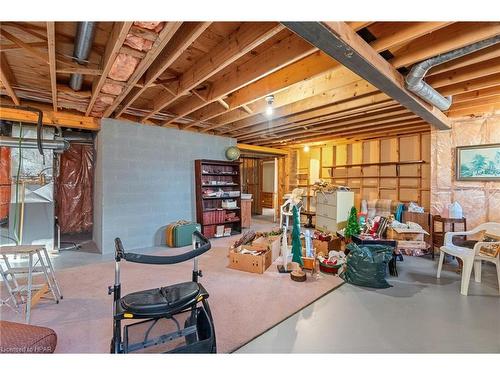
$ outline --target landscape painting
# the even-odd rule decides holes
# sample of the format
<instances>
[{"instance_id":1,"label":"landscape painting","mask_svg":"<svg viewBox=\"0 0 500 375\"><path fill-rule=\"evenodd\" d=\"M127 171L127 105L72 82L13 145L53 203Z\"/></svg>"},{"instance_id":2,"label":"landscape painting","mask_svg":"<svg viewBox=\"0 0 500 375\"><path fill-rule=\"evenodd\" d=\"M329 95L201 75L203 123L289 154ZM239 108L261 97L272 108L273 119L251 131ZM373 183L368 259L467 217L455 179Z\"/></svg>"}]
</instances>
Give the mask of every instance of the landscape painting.
<instances>
[{"instance_id":1,"label":"landscape painting","mask_svg":"<svg viewBox=\"0 0 500 375\"><path fill-rule=\"evenodd\" d=\"M489 144L491 145L468 146L457 147L456 158L457 158L456 167L456 174L457 180L480 180L484 181L495 180L500 180L500 144Z\"/></svg>"}]
</instances>

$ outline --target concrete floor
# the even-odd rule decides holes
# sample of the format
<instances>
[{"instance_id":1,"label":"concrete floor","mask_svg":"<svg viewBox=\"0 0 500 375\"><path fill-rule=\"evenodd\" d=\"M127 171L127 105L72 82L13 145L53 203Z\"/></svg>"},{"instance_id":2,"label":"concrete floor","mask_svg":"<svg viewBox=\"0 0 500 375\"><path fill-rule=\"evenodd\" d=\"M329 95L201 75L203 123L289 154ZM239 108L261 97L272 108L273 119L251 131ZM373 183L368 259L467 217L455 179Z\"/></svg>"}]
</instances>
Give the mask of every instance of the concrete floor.
<instances>
[{"instance_id":1,"label":"concrete floor","mask_svg":"<svg viewBox=\"0 0 500 375\"><path fill-rule=\"evenodd\" d=\"M268 331L239 349L236 353L466 353L500 353L500 299L494 266L483 264L483 279L481 284L471 281L469 296L463 296L459 293L460 277L456 272L456 263L446 264L440 280L435 278L437 262L427 258L405 257L403 262L398 262L399 278L388 278L392 288L378 290L345 284Z\"/></svg>"}]
</instances>

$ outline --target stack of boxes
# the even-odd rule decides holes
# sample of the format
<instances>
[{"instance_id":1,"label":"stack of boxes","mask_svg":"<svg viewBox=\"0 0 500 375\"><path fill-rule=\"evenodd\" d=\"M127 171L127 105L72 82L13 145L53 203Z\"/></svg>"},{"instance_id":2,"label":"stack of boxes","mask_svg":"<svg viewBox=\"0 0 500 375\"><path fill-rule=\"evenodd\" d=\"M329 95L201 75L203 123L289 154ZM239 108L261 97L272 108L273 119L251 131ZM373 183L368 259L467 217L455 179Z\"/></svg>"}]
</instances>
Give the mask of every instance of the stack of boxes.
<instances>
[{"instance_id":1,"label":"stack of boxes","mask_svg":"<svg viewBox=\"0 0 500 375\"><path fill-rule=\"evenodd\" d=\"M425 241L424 238L425 235L430 235L424 229L418 228L389 228L387 231L386 236L388 239L397 240L397 250L401 253L407 255L419 256L427 253L429 246Z\"/></svg>"}]
</instances>

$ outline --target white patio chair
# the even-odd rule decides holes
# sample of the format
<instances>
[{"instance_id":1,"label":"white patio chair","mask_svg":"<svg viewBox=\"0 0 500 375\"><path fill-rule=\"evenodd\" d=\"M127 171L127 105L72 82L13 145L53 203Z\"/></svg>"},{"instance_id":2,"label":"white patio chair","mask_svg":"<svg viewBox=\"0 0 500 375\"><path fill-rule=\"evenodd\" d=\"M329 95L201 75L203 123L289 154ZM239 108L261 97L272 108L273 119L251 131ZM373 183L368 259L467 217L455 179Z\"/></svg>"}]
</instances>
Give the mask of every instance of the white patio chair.
<instances>
[{"instance_id":1,"label":"white patio chair","mask_svg":"<svg viewBox=\"0 0 500 375\"><path fill-rule=\"evenodd\" d=\"M455 245L452 243L452 237L460 235L471 235L483 231L500 236L500 223L490 222L486 222L469 231L455 232L446 232L444 240L444 244L440 249L440 256L437 273L437 278L440 278L445 253L462 259L463 263L461 285L461 295L467 295L472 270L474 267L475 282L481 282L481 262L482 260L494 263L496 267L499 289L500 293L500 255L497 255L495 258L481 255L479 251L481 247L496 242L477 242L472 249Z\"/></svg>"}]
</instances>

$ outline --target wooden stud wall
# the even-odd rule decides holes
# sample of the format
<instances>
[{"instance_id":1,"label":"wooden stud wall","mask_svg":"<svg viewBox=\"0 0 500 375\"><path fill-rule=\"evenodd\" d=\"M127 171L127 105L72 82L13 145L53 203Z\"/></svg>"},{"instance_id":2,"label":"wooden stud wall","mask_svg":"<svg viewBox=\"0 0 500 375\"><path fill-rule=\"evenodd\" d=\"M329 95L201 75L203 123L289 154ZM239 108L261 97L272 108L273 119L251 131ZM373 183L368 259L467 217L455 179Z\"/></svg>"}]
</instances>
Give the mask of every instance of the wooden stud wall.
<instances>
[{"instance_id":1,"label":"wooden stud wall","mask_svg":"<svg viewBox=\"0 0 500 375\"><path fill-rule=\"evenodd\" d=\"M355 193L355 204L358 209L362 199L390 199L405 202L414 201L429 211L430 205L430 133L426 132L341 144L329 144L318 146L311 146L309 152L305 152L302 148L297 150L298 163L297 168L298 173L309 173L309 167L312 159L317 158L320 162L320 178L331 182L335 184L349 186ZM311 196L310 188L314 182L309 175L309 180L297 179L297 184L290 184L305 188ZM306 202L306 209L314 209L314 201Z\"/></svg>"}]
</instances>

